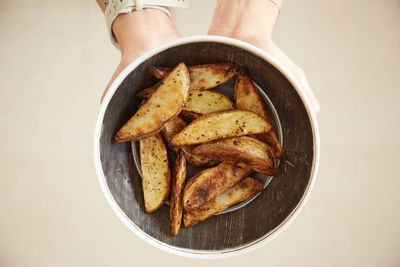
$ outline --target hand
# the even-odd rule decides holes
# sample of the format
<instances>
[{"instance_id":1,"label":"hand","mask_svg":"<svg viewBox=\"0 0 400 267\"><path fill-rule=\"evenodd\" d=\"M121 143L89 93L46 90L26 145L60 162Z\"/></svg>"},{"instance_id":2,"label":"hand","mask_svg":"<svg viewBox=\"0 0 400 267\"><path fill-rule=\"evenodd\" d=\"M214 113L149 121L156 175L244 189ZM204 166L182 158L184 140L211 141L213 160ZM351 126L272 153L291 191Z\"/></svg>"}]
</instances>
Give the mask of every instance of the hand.
<instances>
[{"instance_id":1,"label":"hand","mask_svg":"<svg viewBox=\"0 0 400 267\"><path fill-rule=\"evenodd\" d=\"M286 67L295 77L305 91L312 105L315 114L319 114L320 106L314 94L311 89L303 70L297 66L294 62L287 57L271 39L272 32L279 13L278 7L272 2L268 0L237 0L233 1L229 0L219 0L216 7L211 25L208 34L215 35L226 36L244 41L254 45L264 50L274 57ZM280 7L283 1L275 1Z\"/></svg>"},{"instance_id":2,"label":"hand","mask_svg":"<svg viewBox=\"0 0 400 267\"><path fill-rule=\"evenodd\" d=\"M142 54L166 42L180 37L175 27L167 14L160 10L154 9L145 9L140 11L136 11L129 14L121 14L114 20L113 27L113 31L118 41L121 52L121 60L110 80L101 98L102 101L111 84L121 71L134 60Z\"/></svg>"}]
</instances>

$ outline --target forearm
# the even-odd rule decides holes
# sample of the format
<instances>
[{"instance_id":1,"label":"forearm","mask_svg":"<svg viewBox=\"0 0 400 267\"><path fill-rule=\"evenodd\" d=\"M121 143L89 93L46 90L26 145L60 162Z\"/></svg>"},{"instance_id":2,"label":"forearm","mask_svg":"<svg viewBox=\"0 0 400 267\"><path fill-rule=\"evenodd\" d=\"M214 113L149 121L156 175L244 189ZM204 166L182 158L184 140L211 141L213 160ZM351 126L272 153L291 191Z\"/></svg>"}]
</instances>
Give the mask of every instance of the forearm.
<instances>
[{"instance_id":1,"label":"forearm","mask_svg":"<svg viewBox=\"0 0 400 267\"><path fill-rule=\"evenodd\" d=\"M122 56L131 55L138 57L143 52L148 50L156 46L165 41L179 37L176 28L167 14L159 9L145 9L127 14L120 14L114 21L112 27L113 32L119 44ZM104 5L104 1L96 0L103 12L105 11L106 5Z\"/></svg>"},{"instance_id":2,"label":"forearm","mask_svg":"<svg viewBox=\"0 0 400 267\"><path fill-rule=\"evenodd\" d=\"M209 34L223 35L232 37L239 36L242 38L245 36L264 34L270 37L279 14L279 7L283 5L283 0L233 0L219 0L216 7L210 29Z\"/></svg>"}]
</instances>

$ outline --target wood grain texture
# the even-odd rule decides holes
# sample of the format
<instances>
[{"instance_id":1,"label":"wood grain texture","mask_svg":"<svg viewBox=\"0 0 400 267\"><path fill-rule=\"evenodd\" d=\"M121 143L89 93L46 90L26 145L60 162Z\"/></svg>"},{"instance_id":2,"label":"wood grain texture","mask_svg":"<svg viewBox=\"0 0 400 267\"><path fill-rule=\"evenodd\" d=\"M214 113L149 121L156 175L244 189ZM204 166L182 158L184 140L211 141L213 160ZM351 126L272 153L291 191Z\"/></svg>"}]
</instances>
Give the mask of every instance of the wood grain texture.
<instances>
[{"instance_id":1,"label":"wood grain texture","mask_svg":"<svg viewBox=\"0 0 400 267\"><path fill-rule=\"evenodd\" d=\"M109 103L103 122L103 127L100 142L101 161L108 188L115 200L126 215L137 227L147 234L164 243L181 248L208 250L223 250L243 245L267 235L283 221L294 209L302 197L309 182L312 163L314 159L312 132L307 113L303 106L300 98L292 86L283 75L268 63L246 51L225 44L209 43L205 42L183 45L169 49L149 59L137 67L121 84ZM283 129L284 144L289 164L282 163L279 175L273 179L267 188L253 201L245 207L230 213L214 216L193 227L180 230L179 235L175 236L170 235L169 207L164 205L153 214L145 214L144 207L141 180L135 167L129 143L118 143L112 142L112 137L137 109L141 100L135 96L137 92L155 84L157 80L146 70L151 66L159 66L172 67L182 61L189 65L202 64L218 62L232 62L247 68L253 79L266 93L272 101L279 115Z\"/></svg>"}]
</instances>

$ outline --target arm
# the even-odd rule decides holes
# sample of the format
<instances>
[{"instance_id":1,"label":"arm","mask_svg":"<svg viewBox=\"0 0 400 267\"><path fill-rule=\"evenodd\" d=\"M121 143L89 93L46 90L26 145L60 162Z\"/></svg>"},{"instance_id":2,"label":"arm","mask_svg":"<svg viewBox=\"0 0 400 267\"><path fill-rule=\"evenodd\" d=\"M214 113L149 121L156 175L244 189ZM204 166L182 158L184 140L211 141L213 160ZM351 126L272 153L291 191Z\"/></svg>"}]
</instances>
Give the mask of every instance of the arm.
<instances>
[{"instance_id":1,"label":"arm","mask_svg":"<svg viewBox=\"0 0 400 267\"><path fill-rule=\"evenodd\" d=\"M283 5L283 0L229 0L219 0L216 7L211 25L208 34L213 35L220 35L235 38L252 44L268 52L282 63L295 77L302 86L310 99L311 103L316 114L319 112L319 104L308 83L307 79L303 71L283 53L275 43L270 39L277 19L279 14L279 7Z\"/></svg>"},{"instance_id":2,"label":"arm","mask_svg":"<svg viewBox=\"0 0 400 267\"><path fill-rule=\"evenodd\" d=\"M180 37L174 25L168 15L160 10L150 8L139 11L135 11L129 14L120 14L114 21L112 28L120 46L121 54L121 60L105 90L101 98L101 102L104 96L112 82L123 69L136 58L145 52L163 43ZM105 8L104 1L96 0L102 11L104 12Z\"/></svg>"}]
</instances>

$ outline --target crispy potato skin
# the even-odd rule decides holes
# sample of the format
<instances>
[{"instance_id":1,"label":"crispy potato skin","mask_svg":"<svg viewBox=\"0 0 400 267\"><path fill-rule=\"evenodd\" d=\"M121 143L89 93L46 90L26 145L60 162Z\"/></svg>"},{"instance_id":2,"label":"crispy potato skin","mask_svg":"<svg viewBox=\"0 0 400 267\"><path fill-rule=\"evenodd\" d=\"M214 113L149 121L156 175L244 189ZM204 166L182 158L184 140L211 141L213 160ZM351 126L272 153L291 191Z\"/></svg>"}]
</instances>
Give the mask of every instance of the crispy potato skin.
<instances>
[{"instance_id":1,"label":"crispy potato skin","mask_svg":"<svg viewBox=\"0 0 400 267\"><path fill-rule=\"evenodd\" d=\"M193 149L193 154L203 155L221 162L227 163L244 168L251 169L269 175L277 175L277 162L274 154L271 148L266 144L256 139L245 136L241 137L235 137L202 144Z\"/></svg>"},{"instance_id":2,"label":"crispy potato skin","mask_svg":"<svg viewBox=\"0 0 400 267\"><path fill-rule=\"evenodd\" d=\"M217 64L212 64L196 65L188 67L190 75L191 81L190 90L197 90L201 89L205 90L213 88L228 81L235 75L237 68L236 66L230 63L215 63ZM148 69L155 77L160 79L164 77L168 73L169 69L167 68L152 67Z\"/></svg>"},{"instance_id":3,"label":"crispy potato skin","mask_svg":"<svg viewBox=\"0 0 400 267\"><path fill-rule=\"evenodd\" d=\"M180 113L182 109L183 105L187 98L190 81L189 73L184 63L180 63L164 78L156 92L146 101L123 127L119 130L114 139L117 142L121 142L141 139L161 130L165 123Z\"/></svg>"},{"instance_id":4,"label":"crispy potato skin","mask_svg":"<svg viewBox=\"0 0 400 267\"><path fill-rule=\"evenodd\" d=\"M178 116L166 123L164 127L161 132L165 140L173 152L177 153L181 149L187 161L191 164L195 166L202 167L208 167L216 165L218 162L205 156L201 155L196 155L192 153L193 147L189 146L175 147L169 145L171 140L173 136L181 131L187 124Z\"/></svg>"},{"instance_id":5,"label":"crispy potato skin","mask_svg":"<svg viewBox=\"0 0 400 267\"><path fill-rule=\"evenodd\" d=\"M212 91L198 90L190 90L189 95L184 107L183 108L184 111L193 112L199 114L208 114L216 111L233 109L234 107L233 103L228 97L223 94L216 92Z\"/></svg>"},{"instance_id":6,"label":"crispy potato skin","mask_svg":"<svg viewBox=\"0 0 400 267\"><path fill-rule=\"evenodd\" d=\"M136 96L143 99L148 99L155 93L158 88L158 86L152 86L154 87L149 87L137 93Z\"/></svg>"},{"instance_id":7,"label":"crispy potato skin","mask_svg":"<svg viewBox=\"0 0 400 267\"><path fill-rule=\"evenodd\" d=\"M179 152L177 155L174 167L172 183L172 188L170 200L170 214L171 226L172 230L171 231L172 235L177 235L180 228L182 218L183 208L183 193L184 185L186 177L186 160L182 152Z\"/></svg>"},{"instance_id":8,"label":"crispy potato skin","mask_svg":"<svg viewBox=\"0 0 400 267\"><path fill-rule=\"evenodd\" d=\"M195 120L187 126L179 133L174 136L171 141L171 145L176 146L199 144L225 138L261 133L268 132L271 128L270 124L261 116L249 111L243 110L228 110L226 111L221 111L215 112L201 116L199 119Z\"/></svg>"},{"instance_id":9,"label":"crispy potato skin","mask_svg":"<svg viewBox=\"0 0 400 267\"><path fill-rule=\"evenodd\" d=\"M215 167L207 169L197 174L187 181L183 196L184 209L187 211L192 211L198 208L206 202L222 193L249 174L250 170L237 167L227 164L221 163Z\"/></svg>"},{"instance_id":10,"label":"crispy potato skin","mask_svg":"<svg viewBox=\"0 0 400 267\"><path fill-rule=\"evenodd\" d=\"M235 85L235 90L234 95L236 108L251 111L263 117L270 123L270 118L265 108L265 105L257 90L254 85L252 80L249 76L244 69L240 69L237 75ZM272 147L275 153L278 158L282 158L284 155L283 149L276 135L275 131L272 129L267 133L260 134L254 136L261 141L265 142Z\"/></svg>"},{"instance_id":11,"label":"crispy potato skin","mask_svg":"<svg viewBox=\"0 0 400 267\"><path fill-rule=\"evenodd\" d=\"M183 218L185 228L186 227L193 226L217 213L224 210L233 205L248 199L263 190L262 184L257 180L251 177L247 177L226 191L215 198L210 200L196 210L189 212L185 212Z\"/></svg>"},{"instance_id":12,"label":"crispy potato skin","mask_svg":"<svg viewBox=\"0 0 400 267\"><path fill-rule=\"evenodd\" d=\"M153 212L159 208L168 196L170 191L170 175L169 162L167 153L167 149L160 135L158 134L140 140L140 155L142 178L142 184L144 196L145 208L147 213Z\"/></svg>"}]
</instances>

